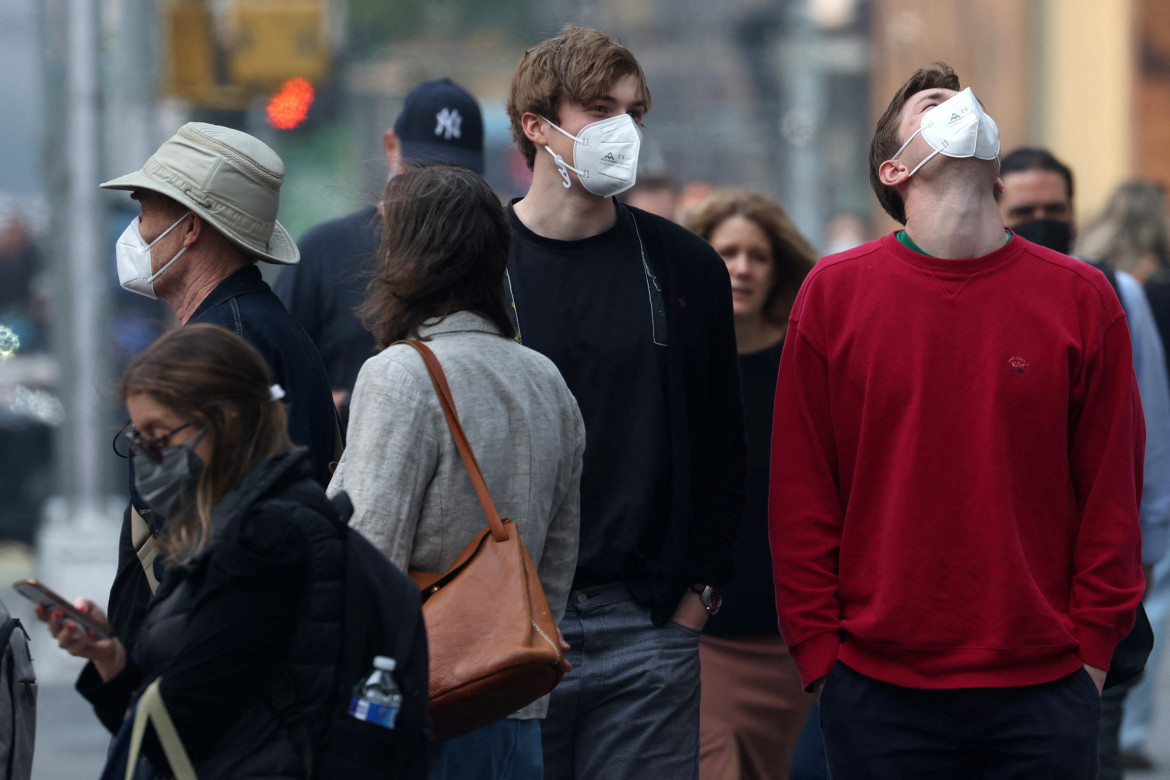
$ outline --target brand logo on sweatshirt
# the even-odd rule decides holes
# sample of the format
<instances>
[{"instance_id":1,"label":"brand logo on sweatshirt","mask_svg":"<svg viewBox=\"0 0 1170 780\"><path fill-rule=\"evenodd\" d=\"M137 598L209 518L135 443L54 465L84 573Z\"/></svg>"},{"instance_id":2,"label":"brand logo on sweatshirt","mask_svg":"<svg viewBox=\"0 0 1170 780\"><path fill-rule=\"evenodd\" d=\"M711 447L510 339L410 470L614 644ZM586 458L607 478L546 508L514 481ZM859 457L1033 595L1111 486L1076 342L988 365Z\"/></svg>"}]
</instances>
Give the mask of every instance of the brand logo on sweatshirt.
<instances>
[{"instance_id":1,"label":"brand logo on sweatshirt","mask_svg":"<svg viewBox=\"0 0 1170 780\"><path fill-rule=\"evenodd\" d=\"M1026 369L1029 365L1027 361L1023 358L1018 356L1009 357L1009 372L1020 374L1026 374Z\"/></svg>"}]
</instances>

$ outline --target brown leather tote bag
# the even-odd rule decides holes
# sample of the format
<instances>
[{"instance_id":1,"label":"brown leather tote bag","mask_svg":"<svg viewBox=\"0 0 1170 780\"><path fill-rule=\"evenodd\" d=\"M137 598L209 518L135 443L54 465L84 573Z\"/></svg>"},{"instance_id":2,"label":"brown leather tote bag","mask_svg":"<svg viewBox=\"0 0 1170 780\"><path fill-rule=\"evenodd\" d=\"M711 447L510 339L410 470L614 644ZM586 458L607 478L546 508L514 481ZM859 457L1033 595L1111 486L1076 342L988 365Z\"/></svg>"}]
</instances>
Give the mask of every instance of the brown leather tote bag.
<instances>
[{"instance_id":1,"label":"brown leather tote bag","mask_svg":"<svg viewBox=\"0 0 1170 780\"><path fill-rule=\"evenodd\" d=\"M499 516L456 413L451 394L439 361L425 344L415 341L404 341L419 352L429 372L452 433L489 524L475 536L445 573L409 572L421 588L430 660L430 711L437 740L449 739L495 722L550 692L562 678L568 666L561 652L556 626L535 567L512 521Z\"/></svg>"}]
</instances>

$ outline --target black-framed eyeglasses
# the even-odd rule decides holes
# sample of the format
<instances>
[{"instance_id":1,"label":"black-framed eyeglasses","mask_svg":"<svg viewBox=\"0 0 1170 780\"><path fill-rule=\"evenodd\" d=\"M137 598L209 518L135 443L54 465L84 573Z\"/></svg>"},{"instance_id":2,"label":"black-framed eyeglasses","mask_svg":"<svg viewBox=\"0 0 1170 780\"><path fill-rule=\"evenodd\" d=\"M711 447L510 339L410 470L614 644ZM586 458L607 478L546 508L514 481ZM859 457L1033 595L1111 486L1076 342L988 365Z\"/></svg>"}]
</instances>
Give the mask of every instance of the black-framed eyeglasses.
<instances>
[{"instance_id":1,"label":"black-framed eyeglasses","mask_svg":"<svg viewBox=\"0 0 1170 780\"><path fill-rule=\"evenodd\" d=\"M115 437L112 443L114 451L119 457L126 458L140 451L157 464L162 461L162 449L168 445L171 437L177 433L196 424L193 420L179 426L159 437L153 437L142 434L135 429L132 422L127 422ZM118 448L118 440L124 437L129 445L128 453L123 454Z\"/></svg>"}]
</instances>

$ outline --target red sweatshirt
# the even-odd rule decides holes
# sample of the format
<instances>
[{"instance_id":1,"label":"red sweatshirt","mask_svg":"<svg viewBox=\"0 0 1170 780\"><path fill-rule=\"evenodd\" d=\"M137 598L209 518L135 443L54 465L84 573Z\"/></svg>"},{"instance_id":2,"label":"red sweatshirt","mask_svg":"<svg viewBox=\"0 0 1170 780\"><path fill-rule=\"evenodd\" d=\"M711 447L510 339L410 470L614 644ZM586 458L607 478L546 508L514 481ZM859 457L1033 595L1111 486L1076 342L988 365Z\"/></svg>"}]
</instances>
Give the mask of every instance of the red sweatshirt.
<instances>
[{"instance_id":1,"label":"red sweatshirt","mask_svg":"<svg viewBox=\"0 0 1170 780\"><path fill-rule=\"evenodd\" d=\"M901 686L927 688L1018 686L1055 680L1087 664L1107 669L1115 645L1128 631L1143 591L1138 516L1145 434L1124 313L1104 274L1086 264L1017 237L989 256L968 260L939 260L911 251L892 235L820 261L804 283L793 308L779 372L773 432L769 524L780 627L807 686L828 673L837 658L865 675Z\"/></svg>"}]
</instances>

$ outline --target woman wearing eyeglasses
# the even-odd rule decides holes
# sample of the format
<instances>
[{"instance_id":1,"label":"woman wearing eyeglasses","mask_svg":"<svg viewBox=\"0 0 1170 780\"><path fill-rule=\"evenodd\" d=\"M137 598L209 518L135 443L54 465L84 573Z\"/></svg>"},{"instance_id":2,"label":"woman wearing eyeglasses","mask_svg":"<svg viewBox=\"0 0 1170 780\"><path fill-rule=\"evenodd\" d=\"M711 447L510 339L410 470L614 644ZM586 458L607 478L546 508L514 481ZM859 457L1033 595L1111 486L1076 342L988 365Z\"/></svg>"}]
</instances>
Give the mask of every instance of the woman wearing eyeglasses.
<instances>
[{"instance_id":1,"label":"woman wearing eyeglasses","mask_svg":"<svg viewBox=\"0 0 1170 780\"><path fill-rule=\"evenodd\" d=\"M136 643L129 649L117 638L101 639L81 631L59 612L37 611L64 650L90 660L77 685L108 730L119 732L129 707L150 683L161 677L159 691L199 777L306 777L329 720L334 657L340 644L344 552L334 509L313 477L305 450L294 450L287 434L286 414L261 355L241 339L215 325L190 325L163 336L135 360L123 378L121 393L132 421L125 433L139 493L165 521L159 542L164 560L161 582ZM107 618L93 601L78 598L77 605L99 628L109 631ZM148 740L144 749L156 773L171 774L159 745Z\"/></svg>"}]
</instances>

